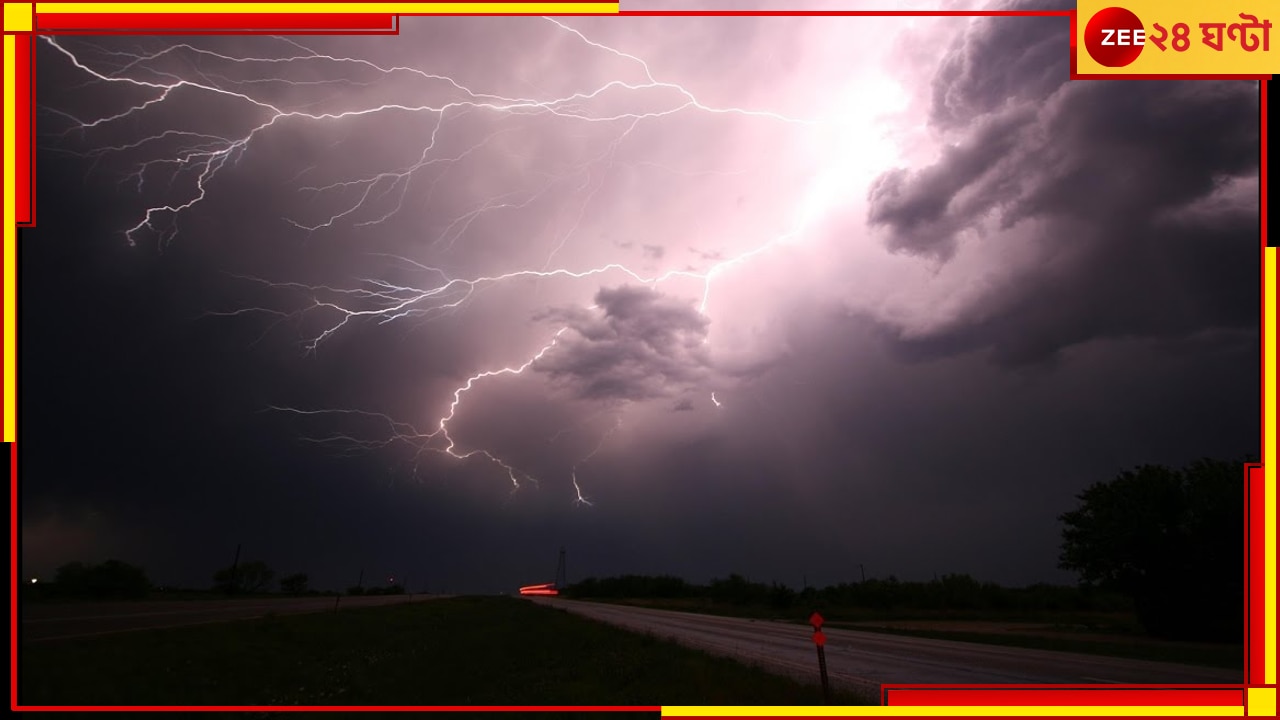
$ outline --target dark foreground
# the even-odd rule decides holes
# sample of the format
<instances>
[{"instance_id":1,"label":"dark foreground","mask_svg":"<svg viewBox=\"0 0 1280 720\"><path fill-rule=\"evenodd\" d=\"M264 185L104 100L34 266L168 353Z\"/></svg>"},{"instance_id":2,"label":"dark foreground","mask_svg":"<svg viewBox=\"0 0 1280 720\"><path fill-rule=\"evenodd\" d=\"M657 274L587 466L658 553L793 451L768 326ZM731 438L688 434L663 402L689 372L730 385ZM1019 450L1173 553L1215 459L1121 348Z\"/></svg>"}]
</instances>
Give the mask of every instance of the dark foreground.
<instances>
[{"instance_id":1,"label":"dark foreground","mask_svg":"<svg viewBox=\"0 0 1280 720\"><path fill-rule=\"evenodd\" d=\"M403 595L331 597L220 599L176 601L34 604L21 606L21 638L23 642L58 640L148 629L170 628L233 620L259 618L271 615L291 615L432 600L442 596Z\"/></svg>"},{"instance_id":2,"label":"dark foreground","mask_svg":"<svg viewBox=\"0 0 1280 720\"><path fill-rule=\"evenodd\" d=\"M126 633L63 640L24 642L19 655L19 702L24 705L693 705L701 704L792 705L821 703L820 690L758 669L513 598L452 598L429 602ZM836 700L844 705L859 702L856 696L842 695Z\"/></svg>"}]
</instances>

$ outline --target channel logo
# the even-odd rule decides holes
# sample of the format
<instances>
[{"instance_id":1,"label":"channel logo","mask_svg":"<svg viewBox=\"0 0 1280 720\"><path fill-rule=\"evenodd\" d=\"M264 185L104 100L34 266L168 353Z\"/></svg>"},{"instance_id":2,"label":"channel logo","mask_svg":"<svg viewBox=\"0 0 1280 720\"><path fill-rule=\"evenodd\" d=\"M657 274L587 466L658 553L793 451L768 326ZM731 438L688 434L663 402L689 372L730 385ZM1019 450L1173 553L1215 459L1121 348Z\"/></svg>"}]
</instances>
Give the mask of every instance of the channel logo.
<instances>
[{"instance_id":1,"label":"channel logo","mask_svg":"<svg viewBox=\"0 0 1280 720\"><path fill-rule=\"evenodd\" d=\"M1116 7L1110 7L1096 12L1086 25L1084 41L1087 52L1096 62L1107 67L1123 67L1129 65L1138 58L1144 47L1146 39L1146 30L1137 15L1127 9Z\"/></svg>"},{"instance_id":2,"label":"channel logo","mask_svg":"<svg viewBox=\"0 0 1280 720\"><path fill-rule=\"evenodd\" d=\"M1084 50L1078 54L1080 74L1121 75L1117 71L1145 76L1173 74L1235 76L1270 75L1280 71L1280 41L1272 43L1271 33L1280 19L1280 4L1273 0L1235 0L1228 6L1196 0L1128 0L1123 7L1110 5L1106 0L1079 0L1074 51Z\"/></svg>"}]
</instances>

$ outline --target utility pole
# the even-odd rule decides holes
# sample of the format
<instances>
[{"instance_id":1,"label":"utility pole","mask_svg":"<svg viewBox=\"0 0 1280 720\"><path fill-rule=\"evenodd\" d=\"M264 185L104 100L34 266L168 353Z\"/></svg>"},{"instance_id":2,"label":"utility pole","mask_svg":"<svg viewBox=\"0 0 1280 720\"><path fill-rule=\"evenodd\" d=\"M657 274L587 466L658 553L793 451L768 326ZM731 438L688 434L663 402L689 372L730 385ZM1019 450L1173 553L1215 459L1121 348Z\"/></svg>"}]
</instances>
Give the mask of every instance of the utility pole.
<instances>
[{"instance_id":1,"label":"utility pole","mask_svg":"<svg viewBox=\"0 0 1280 720\"><path fill-rule=\"evenodd\" d=\"M859 565L861 576L861 582L866 583L865 570L862 563L859 563Z\"/></svg>"},{"instance_id":2,"label":"utility pole","mask_svg":"<svg viewBox=\"0 0 1280 720\"><path fill-rule=\"evenodd\" d=\"M564 589L567 581L566 576L566 551L562 545L559 552L559 556L558 565L555 578L555 587L558 589Z\"/></svg>"},{"instance_id":3,"label":"utility pole","mask_svg":"<svg viewBox=\"0 0 1280 720\"><path fill-rule=\"evenodd\" d=\"M363 589L363 580L364 570L362 567L359 574L359 578L357 583L357 587Z\"/></svg>"},{"instance_id":4,"label":"utility pole","mask_svg":"<svg viewBox=\"0 0 1280 720\"><path fill-rule=\"evenodd\" d=\"M235 592L237 583L236 578L238 563L241 551L241 544L238 543L231 568L228 589L228 594L234 594Z\"/></svg>"}]
</instances>

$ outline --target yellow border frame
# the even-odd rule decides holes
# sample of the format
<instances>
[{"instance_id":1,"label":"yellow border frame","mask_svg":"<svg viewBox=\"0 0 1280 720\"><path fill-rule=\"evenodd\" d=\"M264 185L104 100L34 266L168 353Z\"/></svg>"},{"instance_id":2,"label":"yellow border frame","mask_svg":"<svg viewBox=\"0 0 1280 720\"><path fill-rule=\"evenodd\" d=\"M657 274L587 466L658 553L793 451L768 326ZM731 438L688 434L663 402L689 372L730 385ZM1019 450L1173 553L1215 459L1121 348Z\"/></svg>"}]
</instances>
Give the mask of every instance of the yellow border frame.
<instances>
[{"instance_id":1,"label":"yellow border frame","mask_svg":"<svg viewBox=\"0 0 1280 720\"><path fill-rule=\"evenodd\" d=\"M16 251L16 213L15 184L16 166L15 162L16 76L16 36L5 34L3 40L3 225L3 439L4 443L16 441ZM5 10L6 32L9 28L10 9L7 4Z\"/></svg>"},{"instance_id":2,"label":"yellow border frame","mask_svg":"<svg viewBox=\"0 0 1280 720\"><path fill-rule=\"evenodd\" d=\"M313 14L324 13L347 14L498 14L517 13L566 14L572 13L617 14L618 2L533 2L473 2L422 2L396 3L392 2L280 3L209 2L191 3L76 3L51 2L34 4L37 13L46 14L92 13L163 13L186 14L208 13L287 14Z\"/></svg>"},{"instance_id":3,"label":"yellow border frame","mask_svg":"<svg viewBox=\"0 0 1280 720\"><path fill-rule=\"evenodd\" d=\"M1277 508L1276 442L1277 356L1277 268L1278 248L1269 247L1264 249L1263 266L1263 376L1262 380L1263 406L1264 514L1264 565L1265 569L1264 588L1265 605L1263 635L1265 645L1264 658L1264 680L1266 685L1274 686L1277 682L1276 640L1277 630L1276 620ZM1275 688L1271 687L1270 706L1275 714ZM1275 92L1277 88L1269 87L1267 92ZM1273 144L1277 138L1268 138Z\"/></svg>"},{"instance_id":4,"label":"yellow border frame","mask_svg":"<svg viewBox=\"0 0 1280 720\"><path fill-rule=\"evenodd\" d=\"M818 708L804 706L790 707L707 707L663 706L663 715L678 717L712 717L729 715L743 717L778 716L799 717L995 717L1003 716L1040 717L1245 717L1245 708L1230 706L1180 707L1174 706L950 706L882 706Z\"/></svg>"},{"instance_id":5,"label":"yellow border frame","mask_svg":"<svg viewBox=\"0 0 1280 720\"><path fill-rule=\"evenodd\" d=\"M1264 677L1267 687L1249 687L1246 707L887 707L879 706L836 708L789 707L663 707L663 713L681 716L714 716L718 715L861 716L901 717L906 716L1229 716L1276 715L1276 435L1276 319L1277 249L1268 247L1264 252L1263 293L1263 415L1265 498L1265 562ZM617 2L569 3L443 2L435 3L4 3L4 32L30 32L33 27L33 10L42 13L119 13L140 12L163 13L381 13L405 15L443 13L503 14L515 11L560 14L567 12L608 14L618 12ZM15 79L16 39L11 33L3 37L3 389L3 442L16 442L16 294L15 121Z\"/></svg>"}]
</instances>

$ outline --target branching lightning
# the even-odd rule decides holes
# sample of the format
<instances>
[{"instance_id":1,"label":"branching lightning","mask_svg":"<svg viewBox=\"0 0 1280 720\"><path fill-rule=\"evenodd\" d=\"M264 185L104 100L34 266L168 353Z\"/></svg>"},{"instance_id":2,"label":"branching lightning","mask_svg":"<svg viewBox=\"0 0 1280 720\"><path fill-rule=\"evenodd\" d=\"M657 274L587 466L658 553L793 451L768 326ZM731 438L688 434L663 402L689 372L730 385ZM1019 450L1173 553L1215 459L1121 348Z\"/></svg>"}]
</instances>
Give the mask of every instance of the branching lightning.
<instances>
[{"instance_id":1,"label":"branching lightning","mask_svg":"<svg viewBox=\"0 0 1280 720\"><path fill-rule=\"evenodd\" d=\"M290 122L322 124L382 113L413 113L432 118L423 148L404 166L324 184L302 185L298 190L319 197L355 197L313 219L286 218L295 227L309 234L344 225L368 227L384 224L404 209L411 183L430 168L448 168L502 137L500 129L468 147L445 153L438 143L444 125L472 113L550 116L565 124L604 124L620 128L610 144L571 173L547 177L540 188L489 197L454 217L428 242L430 247L448 249L461 240L479 218L495 212L518 211L567 185L580 197L571 223L554 236L541 268L517 268L494 274L457 277L444 269L401 256L386 256L428 279L410 286L375 277L360 278L350 287L281 282L258 278L242 278L307 298L302 309L286 311L270 307L251 307L210 314L231 316L258 313L283 319L314 316L324 318L320 331L304 339L305 350L315 353L331 338L356 321L383 323L428 319L459 310L481 289L521 279L622 279L652 287L680 278L700 285L699 311L707 313L715 280L802 235L829 202L829 182L819 181L797 208L790 228L766 242L698 269L643 272L617 262L588 267L557 266L556 259L580 225L620 147L641 123L655 122L678 113L722 115L807 128L822 122L768 111L706 104L679 83L659 80L643 59L593 40L561 20L547 19L556 32L566 33L592 49L636 67L643 80L610 79L596 87L549 98L513 97L476 91L454 78L411 67L381 65L359 58L322 54L288 38L275 38L289 49L282 57L233 56L181 43L150 54L95 48L94 53L110 69L97 69L54 36L41 38L93 82L126 87L149 96L118 112L87 120L52 110L71 123L65 134L84 133L132 121L189 93L202 93L241 105L252 118L243 130L216 133L167 130L131 142L97 147L84 154L95 159L151 151L123 180L140 192L166 169L172 184L179 175L190 178L193 190L179 199L149 206L124 234L131 245L147 236L168 244L177 237L179 220L207 199L219 175L257 144L270 141L269 132ZM236 80L195 69L180 74L158 69L179 56L260 68L347 67L388 77L403 75L434 84L449 98L436 102L382 103L351 107L292 108L263 99L262 88L273 83L296 85L326 81L288 80L278 77ZM503 470L515 490L538 480L493 451L482 448L464 449L450 432L451 423L463 412L467 395L488 378L522 375L552 351L570 329L566 324L521 363L476 371L459 384L438 419L425 429L378 412L337 408L315 409L271 407L275 411L302 416L347 417L379 425L381 434L373 438L342 433L308 439L347 450L372 450L402 443L414 449L417 459L431 453L462 461L479 457ZM590 505L579 482L578 471L598 454L623 423L620 410L612 427L601 435L593 450L572 464L570 472L575 504ZM630 93L652 104L646 111L617 111L598 101L612 93ZM425 190L436 193L440 173ZM710 400L717 409L724 404L712 391ZM315 165L294 177L299 182ZM390 209L375 207L390 198Z\"/></svg>"}]
</instances>

